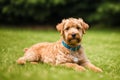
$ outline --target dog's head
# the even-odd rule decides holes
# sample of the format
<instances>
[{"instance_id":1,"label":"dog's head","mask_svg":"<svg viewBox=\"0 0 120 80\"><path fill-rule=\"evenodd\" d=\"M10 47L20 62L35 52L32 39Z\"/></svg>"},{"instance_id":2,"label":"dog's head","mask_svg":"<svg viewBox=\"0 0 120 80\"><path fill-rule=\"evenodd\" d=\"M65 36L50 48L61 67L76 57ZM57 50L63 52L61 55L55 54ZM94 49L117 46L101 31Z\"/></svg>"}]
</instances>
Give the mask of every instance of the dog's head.
<instances>
[{"instance_id":1,"label":"dog's head","mask_svg":"<svg viewBox=\"0 0 120 80\"><path fill-rule=\"evenodd\" d=\"M89 25L83 21L84 20L80 18L78 19L74 18L70 18L68 19L63 19L61 23L59 23L56 27L59 32L60 32L63 37L64 40L67 44L72 45L74 46L79 44L81 42L83 34L85 33L85 29L86 31L89 27Z\"/></svg>"}]
</instances>

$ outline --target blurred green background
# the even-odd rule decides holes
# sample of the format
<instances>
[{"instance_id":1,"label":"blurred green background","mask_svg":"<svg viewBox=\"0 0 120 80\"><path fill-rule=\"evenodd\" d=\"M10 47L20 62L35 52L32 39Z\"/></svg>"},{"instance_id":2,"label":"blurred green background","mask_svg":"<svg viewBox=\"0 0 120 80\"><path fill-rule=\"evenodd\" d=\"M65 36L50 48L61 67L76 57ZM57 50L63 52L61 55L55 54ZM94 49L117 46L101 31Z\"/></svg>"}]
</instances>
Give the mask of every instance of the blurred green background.
<instances>
[{"instance_id":1,"label":"blurred green background","mask_svg":"<svg viewBox=\"0 0 120 80\"><path fill-rule=\"evenodd\" d=\"M120 0L0 0L0 66L0 80L120 80L120 27ZM83 43L82 43L85 48L85 51L88 57L92 63L99 67L103 69L103 73L95 73L87 69L87 72L79 72L63 67L57 66L53 66L45 64L40 63L37 65L32 65L28 62L25 66L17 65L16 61L19 57L23 55L23 50L25 47L29 47L34 44L41 42L53 42L57 41L60 37L59 33L55 30L51 28L55 28L55 25L59 23L64 18L70 18L68 17L82 18L86 21L85 22L89 24L92 28L87 31L87 34L85 34L83 39Z\"/></svg>"},{"instance_id":2,"label":"blurred green background","mask_svg":"<svg viewBox=\"0 0 120 80\"><path fill-rule=\"evenodd\" d=\"M92 25L93 24L100 24L109 25L113 25L118 27L120 24L120 19L119 21L120 15L120 0L0 0L0 24L56 24L62 20L60 19L72 17L77 17L75 18L81 17L88 23Z\"/></svg>"}]
</instances>

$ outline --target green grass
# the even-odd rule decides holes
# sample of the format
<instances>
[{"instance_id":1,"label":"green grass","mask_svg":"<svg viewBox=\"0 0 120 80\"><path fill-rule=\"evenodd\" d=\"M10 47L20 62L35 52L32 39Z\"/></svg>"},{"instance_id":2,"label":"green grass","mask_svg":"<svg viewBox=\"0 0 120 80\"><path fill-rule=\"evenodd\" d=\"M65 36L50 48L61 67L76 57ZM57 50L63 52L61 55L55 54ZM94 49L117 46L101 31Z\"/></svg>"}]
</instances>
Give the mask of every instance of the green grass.
<instances>
[{"instance_id":1,"label":"green grass","mask_svg":"<svg viewBox=\"0 0 120 80\"><path fill-rule=\"evenodd\" d=\"M26 29L4 28L0 28L0 80L120 80L120 34L119 29L115 30L116 29L92 29L88 30L86 34L84 36L83 41L82 43L85 48L85 51L88 57L91 61L93 63L103 69L104 72L102 73L96 73L89 70L85 72L79 72L72 70L74 69L69 69L64 67L56 66L57 67L46 64L39 63L38 65L33 65L29 63L28 63L25 65L24 66L16 64L16 60L21 56L23 55L23 49L32 45L39 42L47 42L45 41L52 42L57 41L60 37L58 32L54 30L34 30Z\"/></svg>"}]
</instances>

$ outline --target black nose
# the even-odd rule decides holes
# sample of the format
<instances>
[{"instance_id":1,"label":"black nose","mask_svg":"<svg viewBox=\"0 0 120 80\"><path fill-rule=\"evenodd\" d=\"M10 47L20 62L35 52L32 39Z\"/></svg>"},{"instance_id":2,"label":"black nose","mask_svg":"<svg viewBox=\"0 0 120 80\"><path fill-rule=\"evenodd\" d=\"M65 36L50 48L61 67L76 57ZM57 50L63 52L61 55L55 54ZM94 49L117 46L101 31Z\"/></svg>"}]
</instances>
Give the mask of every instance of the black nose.
<instances>
[{"instance_id":1,"label":"black nose","mask_svg":"<svg viewBox=\"0 0 120 80\"><path fill-rule=\"evenodd\" d=\"M72 37L75 38L76 34L74 33L73 32Z\"/></svg>"}]
</instances>

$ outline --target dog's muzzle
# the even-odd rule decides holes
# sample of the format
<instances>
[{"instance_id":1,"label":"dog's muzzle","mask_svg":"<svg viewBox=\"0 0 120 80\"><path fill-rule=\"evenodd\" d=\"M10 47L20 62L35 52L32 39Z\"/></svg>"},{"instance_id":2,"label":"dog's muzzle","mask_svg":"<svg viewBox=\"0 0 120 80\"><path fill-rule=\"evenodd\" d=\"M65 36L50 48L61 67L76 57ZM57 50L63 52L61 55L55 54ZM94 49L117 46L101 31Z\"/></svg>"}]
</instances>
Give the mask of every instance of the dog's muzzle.
<instances>
[{"instance_id":1,"label":"dog's muzzle","mask_svg":"<svg viewBox=\"0 0 120 80\"><path fill-rule=\"evenodd\" d=\"M75 44L80 42L81 40L80 35L77 33L70 33L72 34L68 34L67 41L71 44Z\"/></svg>"},{"instance_id":2,"label":"dog's muzzle","mask_svg":"<svg viewBox=\"0 0 120 80\"><path fill-rule=\"evenodd\" d=\"M71 35L73 39L74 38L76 37L76 33L72 33Z\"/></svg>"}]
</instances>

